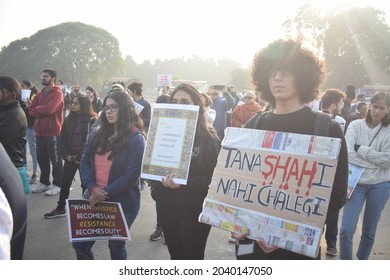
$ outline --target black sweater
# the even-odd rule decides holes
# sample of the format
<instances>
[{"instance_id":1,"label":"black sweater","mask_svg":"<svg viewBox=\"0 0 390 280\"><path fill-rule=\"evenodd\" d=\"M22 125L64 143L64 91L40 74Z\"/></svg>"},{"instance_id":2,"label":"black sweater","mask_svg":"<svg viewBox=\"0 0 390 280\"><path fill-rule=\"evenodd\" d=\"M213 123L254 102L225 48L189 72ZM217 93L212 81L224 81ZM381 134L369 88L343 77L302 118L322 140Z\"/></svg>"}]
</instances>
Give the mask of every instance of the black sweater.
<instances>
[{"instance_id":1,"label":"black sweater","mask_svg":"<svg viewBox=\"0 0 390 280\"><path fill-rule=\"evenodd\" d=\"M24 155L26 143L26 139L27 121L26 116L24 112L19 103L16 100L15 102L5 105L0 106L0 141L3 145L7 153L16 167L20 167L24 166Z\"/></svg>"},{"instance_id":2,"label":"black sweater","mask_svg":"<svg viewBox=\"0 0 390 280\"><path fill-rule=\"evenodd\" d=\"M207 194L211 182L214 169L217 163L217 159L220 148L220 144L218 140L205 137L200 137L200 135L196 135L194 142L187 184L175 190L164 187L160 181L151 181L152 195L155 200L161 202L164 209L170 215L181 216L181 217L197 215L201 214L203 201Z\"/></svg>"}]
</instances>

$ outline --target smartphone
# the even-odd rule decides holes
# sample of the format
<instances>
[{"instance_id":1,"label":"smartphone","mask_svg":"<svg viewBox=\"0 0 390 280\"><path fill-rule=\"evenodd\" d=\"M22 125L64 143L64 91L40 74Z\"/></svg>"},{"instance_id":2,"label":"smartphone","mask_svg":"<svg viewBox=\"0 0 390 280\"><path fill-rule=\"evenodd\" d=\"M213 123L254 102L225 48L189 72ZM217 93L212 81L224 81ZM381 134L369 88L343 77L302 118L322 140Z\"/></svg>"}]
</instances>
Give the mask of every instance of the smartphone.
<instances>
[{"instance_id":1,"label":"smartphone","mask_svg":"<svg viewBox=\"0 0 390 280\"><path fill-rule=\"evenodd\" d=\"M225 86L226 85L214 85L213 88L215 90L223 90Z\"/></svg>"}]
</instances>

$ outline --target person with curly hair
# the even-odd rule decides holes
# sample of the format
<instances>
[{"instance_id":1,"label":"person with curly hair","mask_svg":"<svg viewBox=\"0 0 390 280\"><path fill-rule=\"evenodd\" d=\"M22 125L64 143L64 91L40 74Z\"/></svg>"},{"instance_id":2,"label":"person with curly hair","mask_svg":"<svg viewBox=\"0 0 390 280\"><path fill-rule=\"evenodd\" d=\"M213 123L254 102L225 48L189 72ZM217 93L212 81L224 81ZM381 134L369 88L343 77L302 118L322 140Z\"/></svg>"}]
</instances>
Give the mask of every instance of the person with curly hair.
<instances>
[{"instance_id":1,"label":"person with curly hair","mask_svg":"<svg viewBox=\"0 0 390 280\"><path fill-rule=\"evenodd\" d=\"M92 207L100 202L105 201L117 202L121 205L129 229L137 216L140 208L140 192L138 187L146 136L142 121L135 108L134 102L129 95L122 91L116 90L106 96L103 102L102 112L99 124L90 134L85 145L83 155L80 162L80 168L82 181L90 195L90 203ZM122 240L108 240L108 246L110 251L111 259L120 260L127 260L126 242ZM77 259L95 259L92 250L95 241L86 241L84 242L73 242L73 247L75 251Z\"/></svg>"},{"instance_id":2,"label":"person with curly hair","mask_svg":"<svg viewBox=\"0 0 390 280\"><path fill-rule=\"evenodd\" d=\"M316 98L319 92L319 86L325 79L325 63L311 50L303 46L303 42L291 39L285 40L281 39L273 42L256 54L254 58L251 75L257 91L261 92L263 100L271 104L274 109L255 116L248 121L246 128L315 135L315 120L319 116L329 129L327 135L320 135L341 139L341 148L327 214L327 219L342 208L345 202L346 196L348 173L348 159L346 145L343 132L337 122L331 119L329 115L321 112L314 112L307 104ZM312 259L310 257L279 248L269 244L264 240L255 241L254 252L245 258L252 259ZM238 249L239 241L245 238L248 234L233 234L237 241L236 251ZM319 250L317 260L321 255ZM322 132L317 132L319 136Z\"/></svg>"}]
</instances>

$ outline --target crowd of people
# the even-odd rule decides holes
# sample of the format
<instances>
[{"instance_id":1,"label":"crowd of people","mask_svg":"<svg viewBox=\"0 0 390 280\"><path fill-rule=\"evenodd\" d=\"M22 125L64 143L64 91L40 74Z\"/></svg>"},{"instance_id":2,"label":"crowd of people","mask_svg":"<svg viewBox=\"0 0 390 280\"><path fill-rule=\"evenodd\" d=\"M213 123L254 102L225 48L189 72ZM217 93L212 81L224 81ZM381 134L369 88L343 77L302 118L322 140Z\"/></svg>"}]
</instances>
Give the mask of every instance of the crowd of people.
<instances>
[{"instance_id":1,"label":"crowd of people","mask_svg":"<svg viewBox=\"0 0 390 280\"><path fill-rule=\"evenodd\" d=\"M171 90L166 87L155 102L198 106L199 110L187 183L183 185L176 182L173 174L168 174L160 180L141 179L142 162L153 107L143 96L143 83L138 81L130 83L127 87L122 83L113 84L111 90L102 101L93 86L87 86L83 92L79 86L73 86L70 93L64 92L54 69L44 69L41 74L42 89L38 90L29 80L18 81L13 77L0 75L0 150L4 167L0 168L0 205L1 221L4 226L0 232L0 258L22 259L27 220L25 195L44 192L48 196L59 195L58 206L42 215L48 219L66 216L65 200L69 198L70 189L78 170L82 189L80 196L89 199L92 208L104 200L121 204L129 230L140 210L140 191L150 186L152 198L156 201L156 229L149 237L152 242L164 237L171 259L203 259L211 226L197 221L212 178L226 127L234 127L326 136L340 139L341 146L324 228L328 256L338 256L338 238L341 259L353 259L352 243L360 213L365 205L361 240L356 258L369 259L379 221L390 194L390 93L377 92L367 104L364 95L356 95L356 88L350 84L345 91L331 87L321 92L320 88L326 77L325 63L313 52L305 48L299 40L279 40L271 43L254 56L251 75L255 88L238 94L232 85L211 85L207 92L201 92L192 84L182 84ZM236 254L243 244L253 243L253 251L243 257L237 254L237 259L320 259L320 252L313 258L273 246L264 240L248 240L248 233L232 233L231 241L236 242ZM351 197L347 198L349 162L365 169ZM93 248L95 241L72 242L77 259L94 259ZM111 259L127 259L126 241L121 240L108 240ZM319 111L314 110L308 105L315 100L320 100ZM27 166L26 151L30 151L33 166ZM318 129L316 120L320 118L324 127ZM342 212L340 234L339 236L339 216ZM22 95L22 90L27 90L28 96Z\"/></svg>"}]
</instances>

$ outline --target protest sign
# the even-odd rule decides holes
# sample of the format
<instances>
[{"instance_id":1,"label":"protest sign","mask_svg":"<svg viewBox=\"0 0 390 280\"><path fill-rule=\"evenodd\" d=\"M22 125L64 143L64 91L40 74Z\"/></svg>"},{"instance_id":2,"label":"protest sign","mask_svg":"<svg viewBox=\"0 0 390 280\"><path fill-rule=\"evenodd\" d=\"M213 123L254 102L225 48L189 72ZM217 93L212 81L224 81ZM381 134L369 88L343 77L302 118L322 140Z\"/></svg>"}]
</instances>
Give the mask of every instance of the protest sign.
<instances>
[{"instance_id":1,"label":"protest sign","mask_svg":"<svg viewBox=\"0 0 390 280\"><path fill-rule=\"evenodd\" d=\"M122 208L120 203L112 202L101 202L93 207L90 204L89 200L81 199L68 200L66 202L66 208L67 212L69 236L70 242L75 241L106 240L129 240L130 238L127 223L124 216Z\"/></svg>"},{"instance_id":2,"label":"protest sign","mask_svg":"<svg viewBox=\"0 0 390 280\"><path fill-rule=\"evenodd\" d=\"M171 86L172 84L172 79L170 74L158 74L157 77L157 85L161 87L162 86Z\"/></svg>"},{"instance_id":3,"label":"protest sign","mask_svg":"<svg viewBox=\"0 0 390 280\"><path fill-rule=\"evenodd\" d=\"M349 163L348 168L348 179L347 196L348 200L350 198L362 174L363 174L364 168L357 166L351 163Z\"/></svg>"},{"instance_id":4,"label":"protest sign","mask_svg":"<svg viewBox=\"0 0 390 280\"><path fill-rule=\"evenodd\" d=\"M230 231L238 233L249 233L249 238L258 240L263 239L272 245L312 257L316 256L320 241L323 227L326 218L332 187L337 166L337 160L340 147L340 139L307 135L229 127L226 131L208 194L204 202L203 209L199 217L199 221Z\"/></svg>"},{"instance_id":5,"label":"protest sign","mask_svg":"<svg viewBox=\"0 0 390 280\"><path fill-rule=\"evenodd\" d=\"M147 179L158 180L170 174L174 174L173 178L177 184L186 184L190 165L193 145L197 123L199 107L192 105L166 104L155 104L153 108L146 147L144 152L141 177Z\"/></svg>"},{"instance_id":6,"label":"protest sign","mask_svg":"<svg viewBox=\"0 0 390 280\"><path fill-rule=\"evenodd\" d=\"M27 89L21 89L21 100L25 102L30 98L31 90Z\"/></svg>"}]
</instances>

